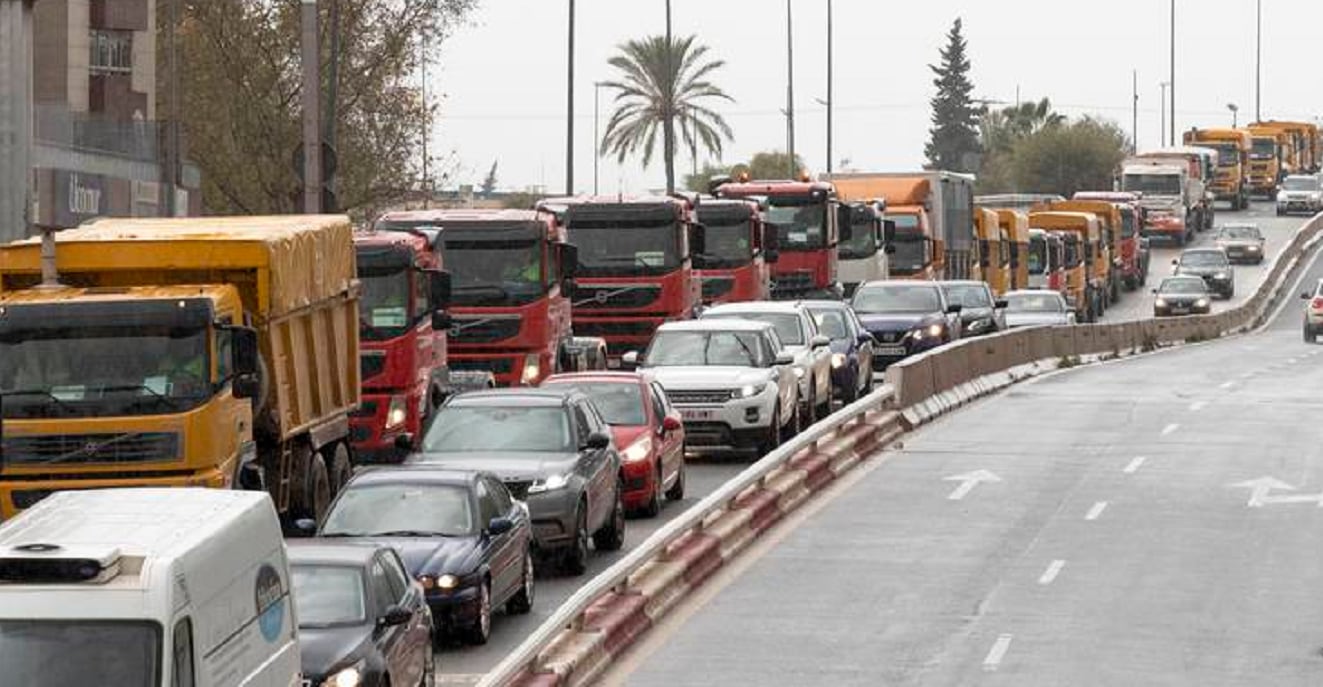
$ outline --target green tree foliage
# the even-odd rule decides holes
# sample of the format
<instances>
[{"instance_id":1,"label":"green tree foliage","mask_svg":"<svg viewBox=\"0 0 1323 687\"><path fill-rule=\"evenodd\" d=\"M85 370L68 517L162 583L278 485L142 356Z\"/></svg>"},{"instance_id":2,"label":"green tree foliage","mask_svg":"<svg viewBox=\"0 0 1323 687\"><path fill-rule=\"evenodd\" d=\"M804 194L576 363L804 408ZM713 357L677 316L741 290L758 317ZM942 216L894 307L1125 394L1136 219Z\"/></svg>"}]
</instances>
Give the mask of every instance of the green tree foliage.
<instances>
[{"instance_id":1,"label":"green tree foliage","mask_svg":"<svg viewBox=\"0 0 1323 687\"><path fill-rule=\"evenodd\" d=\"M962 22L958 18L947 35L948 45L940 51L941 65L929 65L935 75L933 83L938 90L932 101L930 139L924 149L930 168L960 172L974 172L978 169L981 150L977 126L981 108L976 107L972 100L973 85L969 78L971 65L967 53L967 44L962 32Z\"/></svg>"},{"instance_id":2,"label":"green tree foliage","mask_svg":"<svg viewBox=\"0 0 1323 687\"><path fill-rule=\"evenodd\" d=\"M742 171L748 171L751 179L764 179L775 180L796 178L797 172L793 175L791 170L805 170L806 166L803 160L799 155L795 156L793 165L786 152L778 150L758 152L743 166L737 165L732 171L737 174Z\"/></svg>"},{"instance_id":3,"label":"green tree foliage","mask_svg":"<svg viewBox=\"0 0 1323 687\"><path fill-rule=\"evenodd\" d=\"M1115 171L1129 152L1130 142L1123 130L1116 123L1090 117L1085 117L1076 121L1043 128L1023 139L1015 148L1011 165L1012 175L1019 190L1028 192L1057 193L1068 197L1081 190L1108 190L1112 188Z\"/></svg>"},{"instance_id":4,"label":"green tree foliage","mask_svg":"<svg viewBox=\"0 0 1323 687\"><path fill-rule=\"evenodd\" d=\"M1017 190L1012 167L1015 149L1024 139L1045 129L1062 125L1067 118L1053 110L1049 99L1045 98L1036 102L1025 102L1018 105L984 112L979 121L980 141L985 154L978 175L978 188L981 193L1009 192Z\"/></svg>"},{"instance_id":5,"label":"green tree foliage","mask_svg":"<svg viewBox=\"0 0 1323 687\"><path fill-rule=\"evenodd\" d=\"M684 182L684 187L691 192L707 193L709 184L713 178L729 174L731 168L720 165L715 165L708 163L703 166L697 174L686 174Z\"/></svg>"},{"instance_id":6,"label":"green tree foliage","mask_svg":"<svg viewBox=\"0 0 1323 687\"><path fill-rule=\"evenodd\" d=\"M201 167L205 212L217 214L287 213L296 210L295 196L301 185L291 162L301 139L300 3L294 0L181 0L180 21L176 30L167 21L158 21L161 51L177 36L182 98L180 119L187 136L187 155ZM362 210L390 200L417 186L422 162L420 142L432 113L419 94L416 75L426 48L434 52L443 36L469 13L475 0L340 0L338 99L335 114L338 136L338 193L341 209ZM329 81L330 1L322 5L323 81ZM160 112L169 114L170 74L162 65L158 95Z\"/></svg>"},{"instance_id":7,"label":"green tree foliage","mask_svg":"<svg viewBox=\"0 0 1323 687\"><path fill-rule=\"evenodd\" d=\"M625 42L619 47L620 53L608 60L620 73L620 79L604 84L616 90L615 107L600 145L602 154L614 154L621 163L627 157L641 152L643 165L647 166L653 158L658 137L663 137L668 122L680 130L680 137L686 147L693 148L700 144L704 150L719 158L725 142L733 139L733 133L723 117L707 104L712 101L734 101L709 79L726 62L707 59L708 47L696 44L694 36L673 39L669 44L663 35ZM675 190L675 142L670 146L662 145L667 192Z\"/></svg>"}]
</instances>

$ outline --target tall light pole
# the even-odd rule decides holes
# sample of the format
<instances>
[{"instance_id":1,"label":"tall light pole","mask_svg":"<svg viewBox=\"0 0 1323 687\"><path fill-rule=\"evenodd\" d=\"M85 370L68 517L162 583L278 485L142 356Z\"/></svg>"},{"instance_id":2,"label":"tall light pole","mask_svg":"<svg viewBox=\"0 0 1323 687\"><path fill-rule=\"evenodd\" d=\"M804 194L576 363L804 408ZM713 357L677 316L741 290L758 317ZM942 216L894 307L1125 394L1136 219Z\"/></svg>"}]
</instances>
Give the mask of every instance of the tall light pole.
<instances>
[{"instance_id":1,"label":"tall light pole","mask_svg":"<svg viewBox=\"0 0 1323 687\"><path fill-rule=\"evenodd\" d=\"M833 84L833 0L827 0L827 66L826 129L826 170L829 175L833 170L833 105L834 101Z\"/></svg>"},{"instance_id":2,"label":"tall light pole","mask_svg":"<svg viewBox=\"0 0 1323 687\"><path fill-rule=\"evenodd\" d=\"M789 172L792 179L797 176L798 171L795 167L795 145L793 71L793 38L791 0L787 0L786 4L787 34L787 98L785 112L787 127L787 147Z\"/></svg>"},{"instance_id":3,"label":"tall light pole","mask_svg":"<svg viewBox=\"0 0 1323 687\"><path fill-rule=\"evenodd\" d=\"M678 113L671 109L675 102L675 93L671 92L667 94L669 101L664 112L663 130L664 144L664 163L666 168L667 188L667 193L674 193L675 159L675 141L674 118ZM672 80L675 73L675 66L673 62L674 53L673 48L671 0L666 0L665 7L666 72L668 81Z\"/></svg>"},{"instance_id":4,"label":"tall light pole","mask_svg":"<svg viewBox=\"0 0 1323 687\"><path fill-rule=\"evenodd\" d=\"M1138 107L1139 101L1137 71L1132 69L1132 154L1137 154L1138 138L1137 132L1138 122Z\"/></svg>"},{"instance_id":5,"label":"tall light pole","mask_svg":"<svg viewBox=\"0 0 1323 687\"><path fill-rule=\"evenodd\" d=\"M1237 128L1238 124L1238 106L1234 103L1228 103L1226 106L1227 108L1232 114L1233 119L1232 124L1232 128Z\"/></svg>"},{"instance_id":6,"label":"tall light pole","mask_svg":"<svg viewBox=\"0 0 1323 687\"><path fill-rule=\"evenodd\" d=\"M600 91L602 87L606 85L606 82L598 81L593 83L595 88L594 97L594 162L593 191L594 195L598 195L599 191L599 165L601 156L600 151L601 142L599 130L600 100Z\"/></svg>"},{"instance_id":7,"label":"tall light pole","mask_svg":"<svg viewBox=\"0 0 1323 687\"><path fill-rule=\"evenodd\" d=\"M1170 70L1168 86L1170 91L1169 97L1170 119L1168 123L1171 145L1175 146L1176 136L1175 74L1176 70L1175 64L1176 56L1175 42L1176 38L1176 0L1170 0L1171 25L1170 30Z\"/></svg>"},{"instance_id":8,"label":"tall light pole","mask_svg":"<svg viewBox=\"0 0 1323 687\"><path fill-rule=\"evenodd\" d=\"M1261 105L1262 55L1262 0L1256 0L1256 75L1255 98L1255 122L1262 122Z\"/></svg>"},{"instance_id":9,"label":"tall light pole","mask_svg":"<svg viewBox=\"0 0 1323 687\"><path fill-rule=\"evenodd\" d=\"M0 0L0 243L25 238L32 223L33 196L31 167L33 123L33 69L32 0Z\"/></svg>"},{"instance_id":10,"label":"tall light pole","mask_svg":"<svg viewBox=\"0 0 1323 687\"><path fill-rule=\"evenodd\" d=\"M1167 138L1168 132L1166 120L1167 110L1167 90L1169 82L1160 82L1161 95L1160 114L1161 120L1160 129L1161 147L1167 147Z\"/></svg>"},{"instance_id":11,"label":"tall light pole","mask_svg":"<svg viewBox=\"0 0 1323 687\"><path fill-rule=\"evenodd\" d=\"M566 126L567 130L566 159L566 195L574 195L574 88L575 66L575 0L568 0L568 30L567 85L567 115Z\"/></svg>"}]
</instances>

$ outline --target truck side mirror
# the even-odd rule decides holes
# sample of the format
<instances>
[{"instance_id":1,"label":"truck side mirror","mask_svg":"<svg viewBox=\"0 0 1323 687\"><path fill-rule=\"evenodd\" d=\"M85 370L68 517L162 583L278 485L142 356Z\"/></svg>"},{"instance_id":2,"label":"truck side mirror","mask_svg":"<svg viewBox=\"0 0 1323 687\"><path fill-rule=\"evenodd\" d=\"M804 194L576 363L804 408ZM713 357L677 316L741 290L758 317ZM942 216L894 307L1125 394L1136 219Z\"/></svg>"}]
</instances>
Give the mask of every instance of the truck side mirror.
<instances>
[{"instance_id":1,"label":"truck side mirror","mask_svg":"<svg viewBox=\"0 0 1323 687\"><path fill-rule=\"evenodd\" d=\"M887 244L892 244L896 238L896 222L893 220L883 220L883 232L884 242Z\"/></svg>"},{"instance_id":2,"label":"truck side mirror","mask_svg":"<svg viewBox=\"0 0 1323 687\"><path fill-rule=\"evenodd\" d=\"M429 308L434 311L443 310L449 307L451 298L451 274L447 271L440 269L427 269L429 292Z\"/></svg>"},{"instance_id":3,"label":"truck side mirror","mask_svg":"<svg viewBox=\"0 0 1323 687\"><path fill-rule=\"evenodd\" d=\"M762 233L762 241L764 262L770 264L774 264L779 261L779 234L777 225L770 223L764 222L761 229Z\"/></svg>"},{"instance_id":4,"label":"truck side mirror","mask_svg":"<svg viewBox=\"0 0 1323 687\"><path fill-rule=\"evenodd\" d=\"M579 263L577 245L566 243L559 243L555 245L555 250L560 264L562 276L569 281L577 275Z\"/></svg>"},{"instance_id":5,"label":"truck side mirror","mask_svg":"<svg viewBox=\"0 0 1323 687\"><path fill-rule=\"evenodd\" d=\"M443 310L437 310L432 312L431 323L432 331L437 332L448 331L453 324L453 319L449 313Z\"/></svg>"},{"instance_id":6,"label":"truck side mirror","mask_svg":"<svg viewBox=\"0 0 1323 687\"><path fill-rule=\"evenodd\" d=\"M689 226L689 233L690 255L706 253L706 227L699 223L694 223Z\"/></svg>"},{"instance_id":7,"label":"truck side mirror","mask_svg":"<svg viewBox=\"0 0 1323 687\"><path fill-rule=\"evenodd\" d=\"M259 373L260 363L260 353L256 330L246 327L233 326L227 328L231 338L231 365L236 376L252 376Z\"/></svg>"}]
</instances>

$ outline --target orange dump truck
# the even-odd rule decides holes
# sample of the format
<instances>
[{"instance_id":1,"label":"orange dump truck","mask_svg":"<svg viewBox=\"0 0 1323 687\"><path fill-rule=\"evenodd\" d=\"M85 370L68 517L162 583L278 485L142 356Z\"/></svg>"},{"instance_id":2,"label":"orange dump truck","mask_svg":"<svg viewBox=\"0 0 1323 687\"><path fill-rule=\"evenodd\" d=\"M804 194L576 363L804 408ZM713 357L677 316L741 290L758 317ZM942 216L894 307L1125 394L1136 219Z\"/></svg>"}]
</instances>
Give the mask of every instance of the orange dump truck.
<instances>
[{"instance_id":1,"label":"orange dump truck","mask_svg":"<svg viewBox=\"0 0 1323 687\"><path fill-rule=\"evenodd\" d=\"M1106 278L1108 267L1103 256L1102 235L1098 218L1093 213L1051 210L1031 213L1029 219L1031 228L1058 233L1065 247L1064 260L1067 298L1076 312L1077 320L1083 322L1095 322L1105 311L1107 299L1107 285Z\"/></svg>"}]
</instances>

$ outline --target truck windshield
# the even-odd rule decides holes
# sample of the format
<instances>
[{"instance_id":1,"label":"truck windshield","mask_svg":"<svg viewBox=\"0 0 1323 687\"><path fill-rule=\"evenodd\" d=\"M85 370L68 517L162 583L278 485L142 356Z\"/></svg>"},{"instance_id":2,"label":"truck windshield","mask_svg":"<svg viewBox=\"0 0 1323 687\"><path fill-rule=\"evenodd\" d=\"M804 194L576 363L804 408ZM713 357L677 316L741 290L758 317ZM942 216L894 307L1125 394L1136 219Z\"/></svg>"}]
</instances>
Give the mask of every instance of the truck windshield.
<instances>
[{"instance_id":1,"label":"truck windshield","mask_svg":"<svg viewBox=\"0 0 1323 687\"><path fill-rule=\"evenodd\" d=\"M58 326L0 330L0 391L4 418L95 417L176 413L198 406L212 394L207 328L203 327L173 327L126 322L110 326Z\"/></svg>"},{"instance_id":2,"label":"truck windshield","mask_svg":"<svg viewBox=\"0 0 1323 687\"><path fill-rule=\"evenodd\" d=\"M678 269L681 263L682 226L678 223L607 226L594 223L589 226L571 224L568 231L570 241L578 246L579 276L623 276L667 274Z\"/></svg>"},{"instance_id":3,"label":"truck windshield","mask_svg":"<svg viewBox=\"0 0 1323 687\"><path fill-rule=\"evenodd\" d=\"M490 306L523 305L538 300L547 290L540 242L534 238L486 238L460 229L443 234L442 248L446 267L452 275L452 304L462 306Z\"/></svg>"},{"instance_id":4,"label":"truck windshield","mask_svg":"<svg viewBox=\"0 0 1323 687\"><path fill-rule=\"evenodd\" d=\"M1032 237L1030 241L1028 261L1028 270L1031 275L1040 275L1044 274L1047 266L1047 249L1046 240L1040 237Z\"/></svg>"},{"instance_id":5,"label":"truck windshield","mask_svg":"<svg viewBox=\"0 0 1323 687\"><path fill-rule=\"evenodd\" d=\"M1130 192L1137 192L1149 195L1181 195L1181 177L1176 174L1125 174L1123 182L1124 190Z\"/></svg>"},{"instance_id":6,"label":"truck windshield","mask_svg":"<svg viewBox=\"0 0 1323 687\"><path fill-rule=\"evenodd\" d=\"M160 684L159 665L161 633L158 625L144 621L42 620L0 620L0 662L5 674L5 683L30 687L64 687L70 685L102 684L129 687L151 687Z\"/></svg>"},{"instance_id":7,"label":"truck windshield","mask_svg":"<svg viewBox=\"0 0 1323 687\"><path fill-rule=\"evenodd\" d=\"M894 241L895 253L890 256L890 269L893 274L902 276L915 274L924 269L928 261L928 245L919 225L919 218L914 215L894 215L888 217L896 223L896 229Z\"/></svg>"},{"instance_id":8,"label":"truck windshield","mask_svg":"<svg viewBox=\"0 0 1323 687\"><path fill-rule=\"evenodd\" d=\"M1240 161L1240 148L1236 145L1232 143L1217 144L1199 143L1199 147L1206 147L1215 149L1218 154L1218 166L1224 168L1238 166Z\"/></svg>"},{"instance_id":9,"label":"truck windshield","mask_svg":"<svg viewBox=\"0 0 1323 687\"><path fill-rule=\"evenodd\" d=\"M396 270L376 270L359 272L362 291L360 303L360 335L362 339L372 341L389 339L401 336L409 329L413 322L411 317L412 269L405 268Z\"/></svg>"},{"instance_id":10,"label":"truck windshield","mask_svg":"<svg viewBox=\"0 0 1323 687\"><path fill-rule=\"evenodd\" d=\"M840 259L863 259L875 255L878 249L877 234L872 223L868 221L852 222L850 239L839 243L838 252Z\"/></svg>"},{"instance_id":11,"label":"truck windshield","mask_svg":"<svg viewBox=\"0 0 1323 687\"><path fill-rule=\"evenodd\" d=\"M695 256L695 265L701 269L711 269L734 268L752 262L753 253L750 240L751 230L749 221L745 220L737 223L705 223L705 253Z\"/></svg>"},{"instance_id":12,"label":"truck windshield","mask_svg":"<svg viewBox=\"0 0 1323 687\"><path fill-rule=\"evenodd\" d=\"M1271 159L1276 157L1276 141L1271 138L1254 138L1250 155L1253 159Z\"/></svg>"},{"instance_id":13,"label":"truck windshield","mask_svg":"<svg viewBox=\"0 0 1323 687\"><path fill-rule=\"evenodd\" d=\"M767 221L777 226L780 251L801 252L822 249L826 244L826 228L827 206L823 201L805 197L782 197L774 196L768 198Z\"/></svg>"},{"instance_id":14,"label":"truck windshield","mask_svg":"<svg viewBox=\"0 0 1323 687\"><path fill-rule=\"evenodd\" d=\"M674 331L658 333L647 352L645 358L647 367L696 366L762 367L766 365L758 353L762 350L756 332L735 332Z\"/></svg>"}]
</instances>

